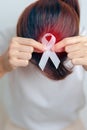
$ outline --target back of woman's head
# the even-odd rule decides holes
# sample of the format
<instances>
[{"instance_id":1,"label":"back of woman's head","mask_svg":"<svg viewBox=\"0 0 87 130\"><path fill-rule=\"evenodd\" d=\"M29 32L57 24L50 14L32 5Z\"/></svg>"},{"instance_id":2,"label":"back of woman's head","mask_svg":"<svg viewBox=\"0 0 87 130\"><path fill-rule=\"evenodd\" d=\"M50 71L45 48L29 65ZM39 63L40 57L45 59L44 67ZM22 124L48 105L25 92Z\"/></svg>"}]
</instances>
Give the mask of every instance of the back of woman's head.
<instances>
[{"instance_id":1,"label":"back of woman's head","mask_svg":"<svg viewBox=\"0 0 87 130\"><path fill-rule=\"evenodd\" d=\"M37 1L26 8L19 19L17 26L17 36L34 39L40 42L41 42L41 38L45 35L43 34L49 33L53 34L56 38L56 43L63 39L64 38L73 36L78 35L79 31L79 8L78 1L76 0L39 0ZM46 74L49 78L54 79L56 80L65 78L67 75L71 73L71 72L64 67L63 63L66 59L67 55L66 51L61 53L57 53L58 56L61 62L60 63L59 67L56 69L51 60L49 59L44 70L44 74ZM33 55L31 61L33 63L37 65L37 67L41 58L42 54L37 53L33 53Z\"/></svg>"},{"instance_id":2,"label":"back of woman's head","mask_svg":"<svg viewBox=\"0 0 87 130\"><path fill-rule=\"evenodd\" d=\"M78 0L60 0L62 1L69 5L69 6L75 10L79 18L80 16L80 12Z\"/></svg>"}]
</instances>

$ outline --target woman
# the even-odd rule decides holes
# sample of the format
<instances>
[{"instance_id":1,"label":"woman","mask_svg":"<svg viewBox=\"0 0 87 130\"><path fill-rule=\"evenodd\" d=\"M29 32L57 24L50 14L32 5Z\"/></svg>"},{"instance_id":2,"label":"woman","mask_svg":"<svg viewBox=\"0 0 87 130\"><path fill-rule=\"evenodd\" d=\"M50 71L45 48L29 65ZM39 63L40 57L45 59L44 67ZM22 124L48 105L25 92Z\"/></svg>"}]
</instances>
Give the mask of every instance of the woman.
<instances>
[{"instance_id":1,"label":"woman","mask_svg":"<svg viewBox=\"0 0 87 130\"><path fill-rule=\"evenodd\" d=\"M32 130L66 130L71 129L75 130L80 129L85 130L82 124L79 120L78 113L80 109L84 106L84 95L82 85L83 85L84 71L83 67L87 67L87 37L83 37L79 36L79 22L80 18L78 0L49 0L39 0L34 3L26 8L19 19L17 27L17 37L13 38L10 45L8 51L1 56L1 76L7 72L11 72L9 73L10 79L10 87L9 91L10 99L9 99L11 104L7 107L11 122L16 125L11 125L5 130L12 129L23 129L21 128ZM59 61L57 69L52 59L49 58L42 72L39 65L39 64L44 55L47 51L50 52L48 59L52 53L58 58L55 59ZM68 57L71 61L73 65L74 65L72 69L67 68L64 64ZM52 37L55 39L52 43L54 42L53 46L49 50L48 46L52 44L50 42ZM45 41L49 41L47 42L50 43L45 45L44 38L45 36Z\"/></svg>"}]
</instances>

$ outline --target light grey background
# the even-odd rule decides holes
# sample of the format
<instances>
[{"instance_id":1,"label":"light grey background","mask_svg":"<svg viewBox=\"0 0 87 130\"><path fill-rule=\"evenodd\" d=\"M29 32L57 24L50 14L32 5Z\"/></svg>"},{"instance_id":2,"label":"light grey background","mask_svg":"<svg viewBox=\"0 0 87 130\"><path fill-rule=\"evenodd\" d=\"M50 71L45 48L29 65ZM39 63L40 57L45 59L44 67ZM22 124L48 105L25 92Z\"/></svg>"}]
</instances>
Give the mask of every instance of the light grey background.
<instances>
[{"instance_id":1,"label":"light grey background","mask_svg":"<svg viewBox=\"0 0 87 130\"><path fill-rule=\"evenodd\" d=\"M15 26L17 22L18 18L20 15L23 9L29 4L34 1L36 0L20 0L22 1L18 0L0 0L0 30L2 30L10 27L10 28ZM81 9L81 23L80 23L82 27L84 27L87 31L87 12L86 14L87 10L87 0L79 0ZM6 91L7 81L7 76L6 76L0 80L0 99L2 102L3 92L5 89ZM87 127L86 123L87 121L87 107L86 107L82 110L81 114L81 117L86 127ZM86 102L87 100L87 85L86 80L87 82L87 75L84 83L84 91L86 98ZM4 117L3 115L3 113L2 116L0 115L2 122ZM7 103L9 102L7 99ZM67 27L67 22L66 25Z\"/></svg>"},{"instance_id":2,"label":"light grey background","mask_svg":"<svg viewBox=\"0 0 87 130\"><path fill-rule=\"evenodd\" d=\"M20 0L22 1L18 0L0 0L0 29L5 29L3 28L14 26L16 23L18 19L18 18L25 7L29 5L27 4L29 4L35 1L36 0Z\"/></svg>"}]
</instances>

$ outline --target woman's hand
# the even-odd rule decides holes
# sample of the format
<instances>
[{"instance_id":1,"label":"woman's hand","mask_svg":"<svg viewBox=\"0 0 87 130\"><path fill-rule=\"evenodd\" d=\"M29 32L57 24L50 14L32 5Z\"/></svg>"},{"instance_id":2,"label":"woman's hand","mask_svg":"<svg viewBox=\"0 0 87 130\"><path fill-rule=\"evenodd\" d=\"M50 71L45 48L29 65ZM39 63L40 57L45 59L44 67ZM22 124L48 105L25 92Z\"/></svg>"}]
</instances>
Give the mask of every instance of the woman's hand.
<instances>
[{"instance_id":1,"label":"woman's hand","mask_svg":"<svg viewBox=\"0 0 87 130\"><path fill-rule=\"evenodd\" d=\"M87 37L83 36L78 36L74 37L66 38L56 44L55 45L55 46L51 49L56 52L60 52L65 50L68 54L68 58L71 59L72 63L75 65L82 65L86 68L84 69L87 69Z\"/></svg>"},{"instance_id":2,"label":"woman's hand","mask_svg":"<svg viewBox=\"0 0 87 130\"><path fill-rule=\"evenodd\" d=\"M45 51L44 50L44 48L42 44L32 39L23 38L19 37L15 37L13 38L12 39L10 45L7 52L2 56L4 69L7 71L10 71L15 68L20 67L26 67L29 63L29 61L32 57L32 53L35 52L39 52L37 53Z\"/></svg>"}]
</instances>

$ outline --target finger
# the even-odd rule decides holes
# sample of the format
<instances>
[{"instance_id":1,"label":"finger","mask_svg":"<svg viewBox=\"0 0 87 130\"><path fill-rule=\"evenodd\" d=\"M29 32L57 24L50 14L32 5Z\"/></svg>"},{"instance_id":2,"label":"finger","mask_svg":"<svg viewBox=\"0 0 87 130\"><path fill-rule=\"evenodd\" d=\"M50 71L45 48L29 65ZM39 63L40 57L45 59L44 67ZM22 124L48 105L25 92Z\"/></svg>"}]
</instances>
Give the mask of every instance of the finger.
<instances>
[{"instance_id":1,"label":"finger","mask_svg":"<svg viewBox=\"0 0 87 130\"><path fill-rule=\"evenodd\" d=\"M28 60L24 60L13 58L15 59L10 59L9 61L12 66L15 67L26 67L29 63L29 61Z\"/></svg>"},{"instance_id":2,"label":"finger","mask_svg":"<svg viewBox=\"0 0 87 130\"><path fill-rule=\"evenodd\" d=\"M9 50L13 50L23 52L27 52L32 53L34 50L35 49L31 46L21 45L15 42L15 43L10 46Z\"/></svg>"},{"instance_id":3,"label":"finger","mask_svg":"<svg viewBox=\"0 0 87 130\"><path fill-rule=\"evenodd\" d=\"M21 45L16 42L13 43L15 44L11 44L9 50L13 50L13 49L17 51L23 52L27 52L32 53L33 52L42 53L44 51L35 49L31 46L27 46L22 44Z\"/></svg>"},{"instance_id":4,"label":"finger","mask_svg":"<svg viewBox=\"0 0 87 130\"><path fill-rule=\"evenodd\" d=\"M68 57L69 59L78 58L86 57L87 55L87 49L86 51L82 50L83 51L77 51L69 53L68 52Z\"/></svg>"},{"instance_id":5,"label":"finger","mask_svg":"<svg viewBox=\"0 0 87 130\"><path fill-rule=\"evenodd\" d=\"M26 60L30 60L32 56L32 53L28 52L30 53L16 51L14 50L10 50L9 53L9 59L16 58Z\"/></svg>"},{"instance_id":6,"label":"finger","mask_svg":"<svg viewBox=\"0 0 87 130\"><path fill-rule=\"evenodd\" d=\"M31 53L35 52L40 53L44 52L41 50L35 49L31 46L19 45L18 50L19 48L19 51L23 52L27 52Z\"/></svg>"},{"instance_id":7,"label":"finger","mask_svg":"<svg viewBox=\"0 0 87 130\"><path fill-rule=\"evenodd\" d=\"M34 49L34 52L39 53L43 53L45 51Z\"/></svg>"},{"instance_id":8,"label":"finger","mask_svg":"<svg viewBox=\"0 0 87 130\"><path fill-rule=\"evenodd\" d=\"M87 65L87 57L83 57L85 58L78 58L72 59L72 63L75 65Z\"/></svg>"},{"instance_id":9,"label":"finger","mask_svg":"<svg viewBox=\"0 0 87 130\"><path fill-rule=\"evenodd\" d=\"M20 52L16 54L16 58L24 60L30 60L32 58L32 54L30 53L28 53Z\"/></svg>"},{"instance_id":10,"label":"finger","mask_svg":"<svg viewBox=\"0 0 87 130\"><path fill-rule=\"evenodd\" d=\"M78 44L69 45L65 47L65 50L67 53L77 51L81 49L82 49L83 46L82 43L78 43Z\"/></svg>"},{"instance_id":11,"label":"finger","mask_svg":"<svg viewBox=\"0 0 87 130\"><path fill-rule=\"evenodd\" d=\"M34 52L34 48L31 46L19 45L18 49L20 52L33 53Z\"/></svg>"},{"instance_id":12,"label":"finger","mask_svg":"<svg viewBox=\"0 0 87 130\"><path fill-rule=\"evenodd\" d=\"M56 44L55 45L53 48L54 51L58 52L59 49L63 48L68 45L70 45L82 42L87 42L87 37L77 36L75 37L73 37L65 38Z\"/></svg>"},{"instance_id":13,"label":"finger","mask_svg":"<svg viewBox=\"0 0 87 130\"><path fill-rule=\"evenodd\" d=\"M15 37L14 39L13 37L13 41L23 45L30 46L31 46L36 49L39 50L45 51L44 50L44 45L39 42L36 41L32 39L28 38Z\"/></svg>"}]
</instances>

